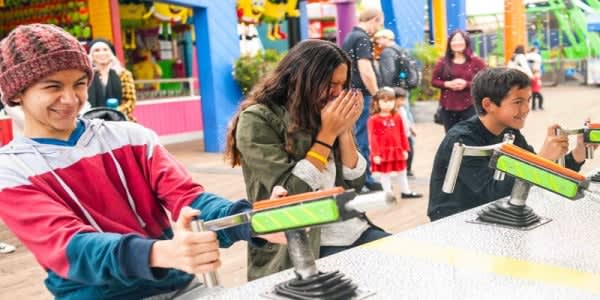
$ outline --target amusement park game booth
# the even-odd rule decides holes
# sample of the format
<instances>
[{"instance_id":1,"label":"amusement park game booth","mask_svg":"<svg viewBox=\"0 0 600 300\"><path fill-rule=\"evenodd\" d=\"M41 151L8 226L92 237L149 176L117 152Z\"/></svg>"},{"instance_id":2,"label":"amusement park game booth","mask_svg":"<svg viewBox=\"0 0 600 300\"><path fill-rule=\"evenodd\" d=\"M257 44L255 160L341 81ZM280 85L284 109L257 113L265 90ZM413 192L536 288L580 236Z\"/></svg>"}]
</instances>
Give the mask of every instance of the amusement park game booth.
<instances>
[{"instance_id":1,"label":"amusement park game booth","mask_svg":"<svg viewBox=\"0 0 600 300\"><path fill-rule=\"evenodd\" d=\"M134 114L139 123L156 131L164 143L203 138L205 151L216 152L222 150L228 120L236 109L241 97L240 89L232 76L232 63L240 56L235 0L214 1L208 0L172 0L162 1L118 0L99 1L89 0L45 0L40 1L0 0L0 38L4 37L17 25L33 23L48 23L60 26L79 39L84 46L93 39L102 38L110 41L114 44L117 57L134 75L138 99Z\"/></svg>"}]
</instances>

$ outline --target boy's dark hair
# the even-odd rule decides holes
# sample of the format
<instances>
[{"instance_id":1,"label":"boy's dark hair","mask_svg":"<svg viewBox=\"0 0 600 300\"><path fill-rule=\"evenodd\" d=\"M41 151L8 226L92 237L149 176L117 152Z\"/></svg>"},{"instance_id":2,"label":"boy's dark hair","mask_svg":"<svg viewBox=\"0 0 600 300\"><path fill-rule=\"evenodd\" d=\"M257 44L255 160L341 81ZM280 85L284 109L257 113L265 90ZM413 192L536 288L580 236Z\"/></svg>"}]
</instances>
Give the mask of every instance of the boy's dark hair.
<instances>
[{"instance_id":1,"label":"boy's dark hair","mask_svg":"<svg viewBox=\"0 0 600 300\"><path fill-rule=\"evenodd\" d=\"M522 89L530 86L530 79L525 73L519 70L511 68L500 67L498 68L491 68L485 69L477 73L474 78L471 85L471 92L475 107L479 115L485 115L486 113L482 106L482 100L487 97L494 103L499 106L510 90L515 87Z\"/></svg>"},{"instance_id":2,"label":"boy's dark hair","mask_svg":"<svg viewBox=\"0 0 600 300\"><path fill-rule=\"evenodd\" d=\"M397 87L395 87L393 88L394 92L396 98L402 97L406 97L407 95L407 91L403 88Z\"/></svg>"}]
</instances>

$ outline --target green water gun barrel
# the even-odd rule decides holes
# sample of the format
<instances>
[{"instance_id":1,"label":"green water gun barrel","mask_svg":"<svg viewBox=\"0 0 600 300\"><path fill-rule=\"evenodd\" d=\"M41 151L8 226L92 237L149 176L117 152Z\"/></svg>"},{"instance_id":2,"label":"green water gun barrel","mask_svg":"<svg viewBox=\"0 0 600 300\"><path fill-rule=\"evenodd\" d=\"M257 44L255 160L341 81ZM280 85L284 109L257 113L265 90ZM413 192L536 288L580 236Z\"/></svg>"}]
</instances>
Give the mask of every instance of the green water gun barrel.
<instances>
[{"instance_id":1,"label":"green water gun barrel","mask_svg":"<svg viewBox=\"0 0 600 300\"><path fill-rule=\"evenodd\" d=\"M584 141L585 143L594 144L600 144L600 127L598 128L588 128L584 129Z\"/></svg>"},{"instance_id":2,"label":"green water gun barrel","mask_svg":"<svg viewBox=\"0 0 600 300\"><path fill-rule=\"evenodd\" d=\"M557 164L513 145L503 145L499 150L495 151L490 160L490 167L501 171L515 177L572 200L581 199L584 195L581 188L586 188L589 183L584 176L573 171L560 166Z\"/></svg>"}]
</instances>

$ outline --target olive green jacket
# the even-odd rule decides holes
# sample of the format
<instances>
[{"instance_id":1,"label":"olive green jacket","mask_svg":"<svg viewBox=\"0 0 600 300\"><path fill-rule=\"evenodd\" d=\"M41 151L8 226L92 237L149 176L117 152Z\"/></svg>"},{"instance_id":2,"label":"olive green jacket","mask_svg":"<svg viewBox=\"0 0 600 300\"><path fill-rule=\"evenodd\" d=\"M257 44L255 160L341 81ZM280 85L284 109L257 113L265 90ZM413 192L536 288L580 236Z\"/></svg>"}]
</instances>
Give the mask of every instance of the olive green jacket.
<instances>
[{"instance_id":1,"label":"olive green jacket","mask_svg":"<svg viewBox=\"0 0 600 300\"><path fill-rule=\"evenodd\" d=\"M248 200L251 202L268 199L274 186L280 185L287 189L289 195L312 191L312 189L306 182L292 174L296 162L302 159L314 143L313 136L307 133L298 134L294 137L293 156L284 151L286 127L289 119L286 109L281 106L275 106L271 109L264 104L256 104L244 110L240 115L236 133L236 140L237 148L241 154L241 162ZM253 280L292 267L286 246L268 243L261 248L248 245L248 280ZM341 158L334 154L336 169L335 185L358 190L362 189L365 179L365 175L351 181L344 180ZM309 233L309 239L315 258L319 258L320 230L314 228ZM334 153L338 149L334 147Z\"/></svg>"}]
</instances>

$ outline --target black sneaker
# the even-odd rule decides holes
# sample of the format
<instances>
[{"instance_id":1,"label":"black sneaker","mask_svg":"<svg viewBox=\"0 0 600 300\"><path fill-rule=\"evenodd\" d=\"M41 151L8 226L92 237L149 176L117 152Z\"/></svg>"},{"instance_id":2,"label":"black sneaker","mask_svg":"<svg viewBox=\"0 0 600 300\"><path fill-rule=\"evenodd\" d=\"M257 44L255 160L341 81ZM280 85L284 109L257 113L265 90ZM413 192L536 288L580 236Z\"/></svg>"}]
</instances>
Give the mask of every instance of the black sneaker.
<instances>
[{"instance_id":1,"label":"black sneaker","mask_svg":"<svg viewBox=\"0 0 600 300\"><path fill-rule=\"evenodd\" d=\"M371 191L382 191L383 189L382 185L380 183L374 182L367 182L366 184L365 182L365 187Z\"/></svg>"},{"instance_id":2,"label":"black sneaker","mask_svg":"<svg viewBox=\"0 0 600 300\"><path fill-rule=\"evenodd\" d=\"M407 171L407 176L410 177L414 177L415 176L413 172L411 171Z\"/></svg>"},{"instance_id":3,"label":"black sneaker","mask_svg":"<svg viewBox=\"0 0 600 300\"><path fill-rule=\"evenodd\" d=\"M409 192L411 193L401 193L401 197L402 199L413 198L421 198L423 195L419 193L413 192Z\"/></svg>"}]
</instances>

